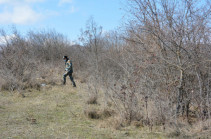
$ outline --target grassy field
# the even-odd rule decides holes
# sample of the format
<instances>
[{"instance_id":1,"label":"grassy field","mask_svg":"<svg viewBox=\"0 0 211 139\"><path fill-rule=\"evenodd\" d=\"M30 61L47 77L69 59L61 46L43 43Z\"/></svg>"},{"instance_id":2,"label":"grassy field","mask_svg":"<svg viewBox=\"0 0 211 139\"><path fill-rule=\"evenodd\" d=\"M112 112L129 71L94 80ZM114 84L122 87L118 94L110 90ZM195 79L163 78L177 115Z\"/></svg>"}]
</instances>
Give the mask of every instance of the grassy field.
<instances>
[{"instance_id":1,"label":"grassy field","mask_svg":"<svg viewBox=\"0 0 211 139\"><path fill-rule=\"evenodd\" d=\"M1 92L0 93L0 138L4 139L5 138L55 138L86 139L115 139L113 138L122 139L139 138L154 139L162 139L169 138L163 133L155 131L150 132L148 128L137 128L133 126L128 127L117 130L113 128L106 127L104 128L101 126L105 121L101 119L96 120L87 118L84 113L85 108L93 107L100 108L100 105L90 105L86 104L87 91L83 89L82 84L79 84L77 88L73 88L73 87L69 85L63 86L47 86L41 89L41 91L33 90L28 90L24 92L25 97L23 97L17 93Z\"/></svg>"}]
</instances>

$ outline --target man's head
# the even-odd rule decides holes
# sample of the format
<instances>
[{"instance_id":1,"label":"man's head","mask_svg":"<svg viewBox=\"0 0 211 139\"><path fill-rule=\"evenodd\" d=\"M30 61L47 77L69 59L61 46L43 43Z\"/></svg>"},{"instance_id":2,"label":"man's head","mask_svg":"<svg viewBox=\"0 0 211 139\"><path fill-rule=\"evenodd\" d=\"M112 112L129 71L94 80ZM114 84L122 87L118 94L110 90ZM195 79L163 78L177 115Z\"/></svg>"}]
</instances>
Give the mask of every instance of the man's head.
<instances>
[{"instance_id":1,"label":"man's head","mask_svg":"<svg viewBox=\"0 0 211 139\"><path fill-rule=\"evenodd\" d=\"M66 60L69 58L67 56L63 56L63 59Z\"/></svg>"}]
</instances>

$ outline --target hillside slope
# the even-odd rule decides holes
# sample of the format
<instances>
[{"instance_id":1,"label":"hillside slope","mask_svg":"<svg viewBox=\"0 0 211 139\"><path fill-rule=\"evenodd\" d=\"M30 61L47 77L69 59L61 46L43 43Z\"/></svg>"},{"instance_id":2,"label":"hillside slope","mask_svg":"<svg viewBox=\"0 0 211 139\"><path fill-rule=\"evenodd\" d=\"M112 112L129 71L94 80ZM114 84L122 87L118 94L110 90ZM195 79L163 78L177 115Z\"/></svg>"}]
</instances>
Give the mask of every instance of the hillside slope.
<instances>
[{"instance_id":1,"label":"hillside slope","mask_svg":"<svg viewBox=\"0 0 211 139\"><path fill-rule=\"evenodd\" d=\"M143 129L132 127L123 128L120 130L116 130L112 128L104 127L100 126L104 121L101 119L96 120L87 118L84 114L84 110L89 107L99 108L99 105L87 106L89 105L85 103L86 101L87 94L85 89L83 89L82 84L79 84L77 88L74 88L68 84L69 85L63 86L47 86L42 88L41 91L32 90L28 90L24 93L25 97L23 97L17 93L0 92L0 138L69 138L80 139L85 138L96 139L107 138L111 139L116 138L161 138L169 138L164 136L164 133L158 132L150 132L148 128L143 128Z\"/></svg>"}]
</instances>

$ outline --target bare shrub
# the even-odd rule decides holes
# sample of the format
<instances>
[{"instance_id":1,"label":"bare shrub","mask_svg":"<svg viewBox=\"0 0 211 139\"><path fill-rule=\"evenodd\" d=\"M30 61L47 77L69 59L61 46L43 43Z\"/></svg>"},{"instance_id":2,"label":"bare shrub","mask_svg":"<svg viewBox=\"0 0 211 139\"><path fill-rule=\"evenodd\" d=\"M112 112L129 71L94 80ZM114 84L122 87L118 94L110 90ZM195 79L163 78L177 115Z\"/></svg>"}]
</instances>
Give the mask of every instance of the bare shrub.
<instances>
[{"instance_id":1,"label":"bare shrub","mask_svg":"<svg viewBox=\"0 0 211 139\"><path fill-rule=\"evenodd\" d=\"M99 119L100 117L100 116L97 110L93 109L88 109L84 110L84 113L88 118L93 119Z\"/></svg>"},{"instance_id":2,"label":"bare shrub","mask_svg":"<svg viewBox=\"0 0 211 139\"><path fill-rule=\"evenodd\" d=\"M12 90L23 87L20 85L24 82L30 81L31 75L30 69L34 68L34 61L32 61L28 60L28 56L30 56L30 52L28 48L27 49L27 44L25 40L14 30L14 37L9 40L7 40L7 42L6 46L2 47L1 53L1 57L0 61L1 63L1 67L0 71L1 77L7 81L7 85L10 85ZM3 31L2 34L2 35L6 35Z\"/></svg>"},{"instance_id":3,"label":"bare shrub","mask_svg":"<svg viewBox=\"0 0 211 139\"><path fill-rule=\"evenodd\" d=\"M112 116L114 117L111 117L102 122L100 125L101 128L112 128L116 130L120 130L123 126L124 128L123 122L121 118L117 116Z\"/></svg>"},{"instance_id":4,"label":"bare shrub","mask_svg":"<svg viewBox=\"0 0 211 139\"><path fill-rule=\"evenodd\" d=\"M152 0L148 1L142 0L129 1L129 5L131 9L131 14L134 18L133 20L129 21L128 32L126 39L129 43L130 47L136 48L136 52L133 54L134 59L139 59L144 62L140 65L144 68L138 70L142 74L144 74L141 79L141 87L152 99L157 104L166 104L165 101L168 101L169 108L164 105L156 105L160 111L163 111L165 118L178 117L182 116L189 118L189 108L193 105L198 105L197 113L198 117L208 116L210 112L208 112L207 106L210 102L210 96L207 90L210 90L208 76L204 77L205 74L210 73L203 67L209 67L208 56L204 50L209 50L210 41L205 34L209 34L210 10L210 4L202 5L194 1L156 1ZM162 117L161 115L157 117Z\"/></svg>"},{"instance_id":5,"label":"bare shrub","mask_svg":"<svg viewBox=\"0 0 211 139\"><path fill-rule=\"evenodd\" d=\"M14 28L13 33L13 37L9 38L5 36L8 36L4 30L1 30L1 34L5 39L6 43L1 46L0 55L0 75L6 82L5 86L3 86L4 89L8 89L13 90L18 89L22 90L23 89L34 87L39 90L41 82L38 82L37 78L41 78L45 80L45 84L46 83L53 85L57 84L60 80L62 71L63 67L62 56L69 52L72 47L70 47L70 43L67 41L63 35L53 31L34 32L30 31L27 38L22 37Z\"/></svg>"},{"instance_id":6,"label":"bare shrub","mask_svg":"<svg viewBox=\"0 0 211 139\"><path fill-rule=\"evenodd\" d=\"M104 120L109 118L115 116L116 114L115 110L112 109L107 107L100 109L95 108L91 107L86 107L88 108L85 108L84 112L85 116L91 119L104 119Z\"/></svg>"},{"instance_id":7,"label":"bare shrub","mask_svg":"<svg viewBox=\"0 0 211 139\"><path fill-rule=\"evenodd\" d=\"M115 116L116 114L116 112L114 110L107 107L105 109L104 107L102 111L100 111L101 116L103 119L108 118L112 116Z\"/></svg>"},{"instance_id":8,"label":"bare shrub","mask_svg":"<svg viewBox=\"0 0 211 139\"><path fill-rule=\"evenodd\" d=\"M151 0L147 1L143 0L128 0L129 12L133 19L128 21L125 32L121 35L116 31L103 35L102 30L92 19L88 22L86 30L82 32L81 41L85 47L78 53L83 56L87 55L85 64L86 70L89 76L86 76L87 80L91 85L90 93L97 95L101 89L104 94L104 99L105 103L112 103L111 106L115 108L120 117L129 123L136 121L143 121L144 125L150 126L155 125L164 125L170 121L175 120L175 121L185 118L188 122L192 117L203 120L210 117L210 64L210 38L208 34L210 34L210 7L209 3L203 4L193 1L166 1L162 0L158 1ZM81 58L82 61L86 58Z\"/></svg>"},{"instance_id":9,"label":"bare shrub","mask_svg":"<svg viewBox=\"0 0 211 139\"><path fill-rule=\"evenodd\" d=\"M97 100L97 96L90 96L87 101L87 104L98 104Z\"/></svg>"},{"instance_id":10,"label":"bare shrub","mask_svg":"<svg viewBox=\"0 0 211 139\"><path fill-rule=\"evenodd\" d=\"M5 83L1 85L1 90L4 91L12 91L16 90L19 86L18 84L11 82L5 82Z\"/></svg>"}]
</instances>

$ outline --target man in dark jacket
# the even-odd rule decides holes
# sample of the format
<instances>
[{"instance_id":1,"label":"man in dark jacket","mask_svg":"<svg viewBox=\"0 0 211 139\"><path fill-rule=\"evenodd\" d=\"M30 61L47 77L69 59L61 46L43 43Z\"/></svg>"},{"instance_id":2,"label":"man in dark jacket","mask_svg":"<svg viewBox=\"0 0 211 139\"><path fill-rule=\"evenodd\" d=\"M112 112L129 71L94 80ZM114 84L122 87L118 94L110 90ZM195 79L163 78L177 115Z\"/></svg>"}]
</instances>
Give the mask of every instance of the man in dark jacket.
<instances>
[{"instance_id":1,"label":"man in dark jacket","mask_svg":"<svg viewBox=\"0 0 211 139\"><path fill-rule=\"evenodd\" d=\"M67 56L64 56L63 58L65 62L65 72L63 76L63 83L65 86L66 82L66 78L68 75L71 81L72 81L73 87L76 87L76 85L73 78L72 74L73 72L73 68L72 63Z\"/></svg>"}]
</instances>

